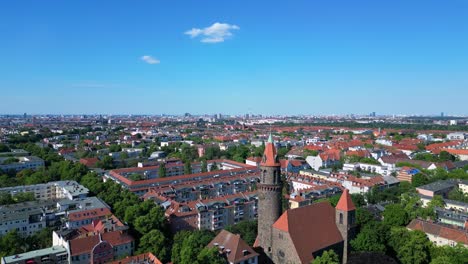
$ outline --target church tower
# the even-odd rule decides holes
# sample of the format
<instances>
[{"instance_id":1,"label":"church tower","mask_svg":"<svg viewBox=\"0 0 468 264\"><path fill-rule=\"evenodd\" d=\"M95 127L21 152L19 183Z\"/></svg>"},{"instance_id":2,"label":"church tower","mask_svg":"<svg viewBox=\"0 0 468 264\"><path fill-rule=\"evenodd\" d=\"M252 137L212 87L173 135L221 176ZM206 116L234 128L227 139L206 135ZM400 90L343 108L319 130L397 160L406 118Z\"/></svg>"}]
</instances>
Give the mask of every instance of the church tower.
<instances>
[{"instance_id":1,"label":"church tower","mask_svg":"<svg viewBox=\"0 0 468 264\"><path fill-rule=\"evenodd\" d=\"M258 243L257 245L261 247L266 255L271 259L272 241L272 226L281 215L281 195L282 191L281 168L271 134L270 135L260 164L261 174L261 178L258 187L258 194L259 198L258 205Z\"/></svg>"},{"instance_id":2,"label":"church tower","mask_svg":"<svg viewBox=\"0 0 468 264\"><path fill-rule=\"evenodd\" d=\"M344 191L340 198L339 202L335 208L335 217L336 225L340 232L344 241L343 256L343 261L342 263L346 264L348 255L350 250L349 249L349 241L353 239L355 235L356 225L356 208L353 202L349 193L348 189L344 189Z\"/></svg>"}]
</instances>

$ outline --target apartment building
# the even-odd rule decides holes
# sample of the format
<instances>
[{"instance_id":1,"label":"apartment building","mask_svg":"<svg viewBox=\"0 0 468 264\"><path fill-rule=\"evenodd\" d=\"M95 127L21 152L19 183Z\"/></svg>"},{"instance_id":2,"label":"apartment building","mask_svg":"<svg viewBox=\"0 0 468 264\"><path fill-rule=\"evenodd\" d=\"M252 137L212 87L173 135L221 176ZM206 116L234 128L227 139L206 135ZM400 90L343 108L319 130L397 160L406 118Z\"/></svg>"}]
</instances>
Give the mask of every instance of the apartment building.
<instances>
[{"instance_id":1,"label":"apartment building","mask_svg":"<svg viewBox=\"0 0 468 264\"><path fill-rule=\"evenodd\" d=\"M31 169L35 170L37 169L45 166L44 160L40 159L39 157L33 156L19 156L14 158L8 157L0 157L0 170L5 171L20 171L26 169Z\"/></svg>"},{"instance_id":2,"label":"apartment building","mask_svg":"<svg viewBox=\"0 0 468 264\"><path fill-rule=\"evenodd\" d=\"M257 212L258 200L256 192L245 192L212 199L193 201L186 203L180 203L173 201L167 201L166 206L166 213L173 232L177 232L181 230L210 230L214 231L222 229L227 226L236 224L241 221L248 220L253 220L257 218Z\"/></svg>"},{"instance_id":3,"label":"apartment building","mask_svg":"<svg viewBox=\"0 0 468 264\"><path fill-rule=\"evenodd\" d=\"M158 166L138 168L128 168L108 171L104 176L104 181L112 180L140 196L144 195L151 187L168 186L183 183L223 177L234 177L240 175L251 173L258 173L258 168L237 162L228 160L214 160L208 162L212 167L214 163L220 170L185 175L173 176L169 176L162 178L158 178L157 174L159 170ZM149 179L135 181L130 179L130 176L135 173L142 174Z\"/></svg>"},{"instance_id":4,"label":"apartment building","mask_svg":"<svg viewBox=\"0 0 468 264\"><path fill-rule=\"evenodd\" d=\"M419 219L413 219L407 227L408 229L413 230L418 230L424 232L428 236L429 240L437 246L456 246L457 244L461 244L466 247L468 247L468 233L465 229L444 225L443 224L426 221Z\"/></svg>"},{"instance_id":5,"label":"apartment building","mask_svg":"<svg viewBox=\"0 0 468 264\"><path fill-rule=\"evenodd\" d=\"M41 263L47 264L51 263L62 264L68 264L68 258L69 256L66 248L62 246L53 246L48 248L27 252L10 256L3 257L1 260L1 264L43 264Z\"/></svg>"},{"instance_id":6,"label":"apartment building","mask_svg":"<svg viewBox=\"0 0 468 264\"><path fill-rule=\"evenodd\" d=\"M67 199L72 200L87 197L89 190L75 181L57 181L55 182L50 182L42 184L20 186L8 187L4 188L0 188L0 192L5 192L9 193L13 196L18 193L23 193L27 192L34 193L35 198L38 200L48 200Z\"/></svg>"},{"instance_id":7,"label":"apartment building","mask_svg":"<svg viewBox=\"0 0 468 264\"><path fill-rule=\"evenodd\" d=\"M7 205L0 206L0 235L4 235L11 230L16 230L20 235L24 236L28 236L33 234L41 230L47 226L46 215L48 208L52 208L55 204L53 202L41 201L34 201L32 202L27 202L19 204Z\"/></svg>"}]
</instances>

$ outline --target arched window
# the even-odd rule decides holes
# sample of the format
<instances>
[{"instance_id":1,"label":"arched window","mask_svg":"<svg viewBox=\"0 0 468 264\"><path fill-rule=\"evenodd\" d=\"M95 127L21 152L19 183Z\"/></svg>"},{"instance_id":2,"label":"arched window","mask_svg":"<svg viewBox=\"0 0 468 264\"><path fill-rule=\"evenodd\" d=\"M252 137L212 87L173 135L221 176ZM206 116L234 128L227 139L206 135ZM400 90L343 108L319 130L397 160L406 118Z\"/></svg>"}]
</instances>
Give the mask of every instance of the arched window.
<instances>
[{"instance_id":1,"label":"arched window","mask_svg":"<svg viewBox=\"0 0 468 264\"><path fill-rule=\"evenodd\" d=\"M339 218L339 223L342 224L343 224L343 213L340 213Z\"/></svg>"}]
</instances>

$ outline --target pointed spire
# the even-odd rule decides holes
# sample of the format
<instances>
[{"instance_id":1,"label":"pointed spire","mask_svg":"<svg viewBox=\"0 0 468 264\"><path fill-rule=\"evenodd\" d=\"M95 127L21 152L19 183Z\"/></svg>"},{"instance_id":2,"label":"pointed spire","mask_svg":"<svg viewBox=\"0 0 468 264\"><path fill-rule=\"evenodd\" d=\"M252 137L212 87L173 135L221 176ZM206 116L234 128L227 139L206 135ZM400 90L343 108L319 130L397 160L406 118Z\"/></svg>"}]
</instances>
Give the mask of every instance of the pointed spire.
<instances>
[{"instance_id":1,"label":"pointed spire","mask_svg":"<svg viewBox=\"0 0 468 264\"><path fill-rule=\"evenodd\" d=\"M337 210L346 211L351 211L357 209L352 201L351 196L349 193L348 189L344 189L343 194L342 194L336 207Z\"/></svg>"},{"instance_id":2,"label":"pointed spire","mask_svg":"<svg viewBox=\"0 0 468 264\"><path fill-rule=\"evenodd\" d=\"M268 143L273 143L273 140L271 132L270 132L268 140Z\"/></svg>"},{"instance_id":3,"label":"pointed spire","mask_svg":"<svg viewBox=\"0 0 468 264\"><path fill-rule=\"evenodd\" d=\"M262 160L260 165L263 166L280 166L280 164L277 157L277 153L276 150L271 133L270 133L268 141L266 145L265 144L265 149Z\"/></svg>"}]
</instances>

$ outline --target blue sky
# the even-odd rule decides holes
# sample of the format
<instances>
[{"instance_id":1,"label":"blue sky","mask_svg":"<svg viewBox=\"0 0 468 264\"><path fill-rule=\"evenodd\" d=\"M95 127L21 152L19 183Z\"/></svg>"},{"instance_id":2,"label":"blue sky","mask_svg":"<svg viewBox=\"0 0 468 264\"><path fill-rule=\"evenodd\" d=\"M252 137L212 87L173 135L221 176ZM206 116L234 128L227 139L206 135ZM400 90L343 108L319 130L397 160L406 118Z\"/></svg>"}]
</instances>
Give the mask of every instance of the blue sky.
<instances>
[{"instance_id":1,"label":"blue sky","mask_svg":"<svg viewBox=\"0 0 468 264\"><path fill-rule=\"evenodd\" d=\"M433 0L417 1L398 0L388 1L333 0L253 1L31 1L15 0L0 2L0 113L101 113L105 114L128 113L138 114L181 113L218 113L309 114L376 113L437 114L443 111L448 114L468 114L468 0L437 1Z\"/></svg>"}]
</instances>

